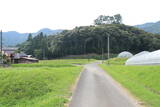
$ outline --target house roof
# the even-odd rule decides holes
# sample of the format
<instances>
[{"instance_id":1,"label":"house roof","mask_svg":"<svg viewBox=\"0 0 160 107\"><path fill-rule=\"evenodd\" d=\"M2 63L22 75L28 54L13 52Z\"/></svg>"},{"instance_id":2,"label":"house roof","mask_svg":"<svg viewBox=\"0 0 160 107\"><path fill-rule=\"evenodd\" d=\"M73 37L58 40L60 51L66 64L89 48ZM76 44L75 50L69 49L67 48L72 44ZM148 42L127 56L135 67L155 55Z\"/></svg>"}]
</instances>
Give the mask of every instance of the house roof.
<instances>
[{"instance_id":1,"label":"house roof","mask_svg":"<svg viewBox=\"0 0 160 107\"><path fill-rule=\"evenodd\" d=\"M4 48L1 50L6 51L15 51L19 48Z\"/></svg>"},{"instance_id":2,"label":"house roof","mask_svg":"<svg viewBox=\"0 0 160 107\"><path fill-rule=\"evenodd\" d=\"M22 57L26 57L28 56L24 53L17 53L14 55L14 59L20 59Z\"/></svg>"},{"instance_id":3,"label":"house roof","mask_svg":"<svg viewBox=\"0 0 160 107\"><path fill-rule=\"evenodd\" d=\"M39 59L34 58L24 57L20 57L27 60L37 61Z\"/></svg>"},{"instance_id":4,"label":"house roof","mask_svg":"<svg viewBox=\"0 0 160 107\"><path fill-rule=\"evenodd\" d=\"M7 54L12 54L19 48L3 48L2 51L3 52Z\"/></svg>"}]
</instances>

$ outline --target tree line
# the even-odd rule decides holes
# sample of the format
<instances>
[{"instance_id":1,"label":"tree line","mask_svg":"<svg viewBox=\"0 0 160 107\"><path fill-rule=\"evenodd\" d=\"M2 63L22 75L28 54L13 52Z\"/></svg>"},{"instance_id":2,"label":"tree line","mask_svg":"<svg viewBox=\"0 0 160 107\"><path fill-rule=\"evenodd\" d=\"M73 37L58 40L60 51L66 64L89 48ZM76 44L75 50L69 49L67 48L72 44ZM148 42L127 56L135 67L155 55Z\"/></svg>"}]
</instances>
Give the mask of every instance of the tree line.
<instances>
[{"instance_id":1,"label":"tree line","mask_svg":"<svg viewBox=\"0 0 160 107\"><path fill-rule=\"evenodd\" d=\"M160 48L160 35L159 35L148 33L144 31L131 26L127 26L123 24L102 24L100 25L78 27L77 27L72 30L65 30L59 34L47 36L42 33L39 34L33 38L31 34L29 35L28 40L20 45L19 44L19 49L24 52L28 54L30 54L40 59L45 59L45 58L49 59L61 57L69 55L79 55L92 53L101 54L103 50L105 54L107 51L107 39L109 35L110 41L110 52L116 54L117 54L123 51L129 51L133 53L137 53L143 51L152 51L156 50Z\"/></svg>"},{"instance_id":2,"label":"tree line","mask_svg":"<svg viewBox=\"0 0 160 107\"><path fill-rule=\"evenodd\" d=\"M115 14L117 15L109 16L101 15L96 19L94 21L95 26L96 25L109 24L122 24L122 16L119 14Z\"/></svg>"}]
</instances>

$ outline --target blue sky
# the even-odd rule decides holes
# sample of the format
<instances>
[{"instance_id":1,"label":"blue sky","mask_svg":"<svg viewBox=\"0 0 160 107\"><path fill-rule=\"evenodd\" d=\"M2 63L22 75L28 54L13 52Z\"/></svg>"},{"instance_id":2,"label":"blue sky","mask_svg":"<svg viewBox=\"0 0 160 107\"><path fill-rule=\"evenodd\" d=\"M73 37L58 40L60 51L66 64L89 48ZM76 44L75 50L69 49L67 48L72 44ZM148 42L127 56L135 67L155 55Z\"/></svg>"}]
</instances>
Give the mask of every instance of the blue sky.
<instances>
[{"instance_id":1,"label":"blue sky","mask_svg":"<svg viewBox=\"0 0 160 107\"><path fill-rule=\"evenodd\" d=\"M42 28L46 28L47 27L53 29L71 29L75 27L76 26L82 26L89 25L93 24L93 20L102 14L103 15L113 15L119 13L122 15L123 19L123 23L129 25L135 25L144 23L149 22L155 22L160 20L160 13L159 15L160 5L159 7L160 1L158 0L0 0L0 29L3 29L3 31L8 31L29 32L35 32L40 29Z\"/></svg>"}]
</instances>

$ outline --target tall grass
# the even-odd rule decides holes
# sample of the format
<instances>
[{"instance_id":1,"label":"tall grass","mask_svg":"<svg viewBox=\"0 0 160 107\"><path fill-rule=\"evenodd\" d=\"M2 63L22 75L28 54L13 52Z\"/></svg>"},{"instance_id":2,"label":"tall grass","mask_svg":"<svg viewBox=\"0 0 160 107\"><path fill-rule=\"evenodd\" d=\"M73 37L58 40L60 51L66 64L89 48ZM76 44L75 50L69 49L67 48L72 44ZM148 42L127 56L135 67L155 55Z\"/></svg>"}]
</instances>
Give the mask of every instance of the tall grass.
<instances>
[{"instance_id":1,"label":"tall grass","mask_svg":"<svg viewBox=\"0 0 160 107\"><path fill-rule=\"evenodd\" d=\"M67 102L67 99L70 95L70 88L79 74L82 69L82 66L76 66L73 64L84 64L89 62L86 60L82 60L78 59L80 60L62 60L40 61L40 63L28 64L16 64L12 66L14 67L4 68L0 68L0 107L63 107L65 102Z\"/></svg>"},{"instance_id":2,"label":"tall grass","mask_svg":"<svg viewBox=\"0 0 160 107\"><path fill-rule=\"evenodd\" d=\"M125 63L128 58L112 58L108 60L106 60L106 64L115 65L125 65Z\"/></svg>"}]
</instances>

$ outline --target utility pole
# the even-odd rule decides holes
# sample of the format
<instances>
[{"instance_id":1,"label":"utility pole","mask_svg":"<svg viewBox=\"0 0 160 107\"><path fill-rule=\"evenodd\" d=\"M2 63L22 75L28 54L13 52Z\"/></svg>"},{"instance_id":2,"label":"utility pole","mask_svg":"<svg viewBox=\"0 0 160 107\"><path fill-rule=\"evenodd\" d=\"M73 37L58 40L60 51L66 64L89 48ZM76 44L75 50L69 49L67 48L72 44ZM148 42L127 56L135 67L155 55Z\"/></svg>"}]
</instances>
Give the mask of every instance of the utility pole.
<instances>
[{"instance_id":1,"label":"utility pole","mask_svg":"<svg viewBox=\"0 0 160 107\"><path fill-rule=\"evenodd\" d=\"M86 40L84 43L84 57L88 59L88 56L86 56Z\"/></svg>"},{"instance_id":2,"label":"utility pole","mask_svg":"<svg viewBox=\"0 0 160 107\"><path fill-rule=\"evenodd\" d=\"M43 60L45 60L45 49L43 47Z\"/></svg>"},{"instance_id":3,"label":"utility pole","mask_svg":"<svg viewBox=\"0 0 160 107\"><path fill-rule=\"evenodd\" d=\"M109 64L110 52L110 41L109 43L110 39L109 41L109 34L108 37L108 66Z\"/></svg>"},{"instance_id":4,"label":"utility pole","mask_svg":"<svg viewBox=\"0 0 160 107\"><path fill-rule=\"evenodd\" d=\"M87 44L87 40L85 40L84 47L84 55L87 56L88 61L89 63L90 59L89 54L87 54L87 49L86 51Z\"/></svg>"},{"instance_id":5,"label":"utility pole","mask_svg":"<svg viewBox=\"0 0 160 107\"><path fill-rule=\"evenodd\" d=\"M104 48L102 46L102 65L104 62Z\"/></svg>"},{"instance_id":6,"label":"utility pole","mask_svg":"<svg viewBox=\"0 0 160 107\"><path fill-rule=\"evenodd\" d=\"M42 45L43 49L42 48L43 55L43 60L45 60L45 41L46 43L45 39L47 39L43 37L43 47Z\"/></svg>"},{"instance_id":7,"label":"utility pole","mask_svg":"<svg viewBox=\"0 0 160 107\"><path fill-rule=\"evenodd\" d=\"M102 53L102 65L104 62L104 48L103 37L101 37L101 41Z\"/></svg>"},{"instance_id":8,"label":"utility pole","mask_svg":"<svg viewBox=\"0 0 160 107\"><path fill-rule=\"evenodd\" d=\"M0 33L1 37L0 36L1 40L1 44L0 42L1 46L1 61L3 65L3 57L2 50L3 46L1 45L3 45L2 40L3 42L2 38L3 40L2 33L2 29Z\"/></svg>"}]
</instances>

